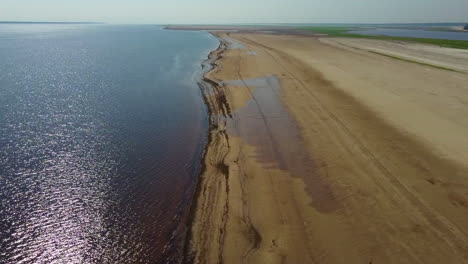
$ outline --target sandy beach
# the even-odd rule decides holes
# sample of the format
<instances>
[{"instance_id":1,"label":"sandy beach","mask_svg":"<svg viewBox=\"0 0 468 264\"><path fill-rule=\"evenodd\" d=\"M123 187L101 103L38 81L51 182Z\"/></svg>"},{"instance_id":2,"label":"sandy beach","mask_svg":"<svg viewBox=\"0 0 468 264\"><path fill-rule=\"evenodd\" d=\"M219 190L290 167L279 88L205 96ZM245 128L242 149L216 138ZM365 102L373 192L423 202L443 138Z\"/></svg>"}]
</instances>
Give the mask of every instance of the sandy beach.
<instances>
[{"instance_id":1,"label":"sandy beach","mask_svg":"<svg viewBox=\"0 0 468 264\"><path fill-rule=\"evenodd\" d=\"M210 111L211 130L198 192L186 262L202 263L468 263L468 56L467 51L410 43L254 33L214 32L221 42L220 47L210 55L214 68L204 78L211 86L202 88Z\"/></svg>"}]
</instances>

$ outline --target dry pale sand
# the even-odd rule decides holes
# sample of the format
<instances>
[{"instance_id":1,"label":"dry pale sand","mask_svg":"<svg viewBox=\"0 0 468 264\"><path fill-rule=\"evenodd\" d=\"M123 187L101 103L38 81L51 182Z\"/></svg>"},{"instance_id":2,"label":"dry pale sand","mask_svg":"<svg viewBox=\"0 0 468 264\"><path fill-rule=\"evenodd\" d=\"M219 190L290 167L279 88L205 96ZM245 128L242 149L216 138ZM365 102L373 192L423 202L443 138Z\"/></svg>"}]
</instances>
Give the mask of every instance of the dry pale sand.
<instances>
[{"instance_id":1,"label":"dry pale sand","mask_svg":"<svg viewBox=\"0 0 468 264\"><path fill-rule=\"evenodd\" d=\"M313 37L228 33L217 33L222 40L227 34L239 43L228 45L224 42L212 56L217 67L205 77L208 81L219 84L204 91L211 113L212 128L197 200L191 236L189 258L195 263L380 263L468 263L468 74L445 70L376 54L370 48L388 52L408 52L388 43L348 43L328 39L324 41ZM447 52L440 49L429 55L409 48L411 57L436 62L437 54ZM441 63L457 67L456 60L451 57L448 62L441 59Z\"/></svg>"},{"instance_id":2,"label":"dry pale sand","mask_svg":"<svg viewBox=\"0 0 468 264\"><path fill-rule=\"evenodd\" d=\"M383 55L387 55L397 59L409 60L412 61L461 72L468 73L468 50L464 49L446 48L441 48L437 46L417 43L412 43L397 41L389 41L370 39L337 38L323 38L321 41L328 44L338 46L342 48L347 48L351 50L363 50Z\"/></svg>"}]
</instances>

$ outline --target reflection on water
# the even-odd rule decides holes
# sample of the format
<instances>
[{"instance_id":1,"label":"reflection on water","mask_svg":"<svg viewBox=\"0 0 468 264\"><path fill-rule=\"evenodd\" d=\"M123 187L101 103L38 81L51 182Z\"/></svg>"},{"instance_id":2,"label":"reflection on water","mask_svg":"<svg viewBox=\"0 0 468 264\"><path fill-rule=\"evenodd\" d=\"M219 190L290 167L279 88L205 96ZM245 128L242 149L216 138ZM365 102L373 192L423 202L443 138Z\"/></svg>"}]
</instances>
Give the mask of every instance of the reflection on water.
<instances>
[{"instance_id":1,"label":"reflection on water","mask_svg":"<svg viewBox=\"0 0 468 264\"><path fill-rule=\"evenodd\" d=\"M0 263L177 263L180 259L181 244L185 235L186 223L206 136L207 122L205 108L196 83L199 77L200 63L218 43L208 33L192 32L163 31L154 26L54 25L0 25L0 195Z\"/></svg>"}]
</instances>

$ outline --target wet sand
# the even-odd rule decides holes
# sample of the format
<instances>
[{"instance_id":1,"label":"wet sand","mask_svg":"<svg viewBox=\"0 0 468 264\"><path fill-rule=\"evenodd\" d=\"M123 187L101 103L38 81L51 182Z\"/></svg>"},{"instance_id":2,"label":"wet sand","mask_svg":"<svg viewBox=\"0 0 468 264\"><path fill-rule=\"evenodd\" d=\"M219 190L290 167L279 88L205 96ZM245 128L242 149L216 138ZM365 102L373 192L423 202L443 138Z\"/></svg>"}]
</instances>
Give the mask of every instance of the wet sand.
<instances>
[{"instance_id":1,"label":"wet sand","mask_svg":"<svg viewBox=\"0 0 468 264\"><path fill-rule=\"evenodd\" d=\"M447 50L412 52L411 59L429 59L432 65L424 65L380 54L393 51L406 52L390 43L365 42L366 48L344 41L303 36L272 35L255 33L216 33L221 41L220 48L211 54L214 69L204 76L209 86L202 87L211 115L210 141L205 154L205 167L199 187L186 262L201 263L468 263L468 88L463 59L457 64L456 54L447 62L440 56L442 65L454 67L457 71L434 67L438 54L444 54Z\"/></svg>"}]
</instances>

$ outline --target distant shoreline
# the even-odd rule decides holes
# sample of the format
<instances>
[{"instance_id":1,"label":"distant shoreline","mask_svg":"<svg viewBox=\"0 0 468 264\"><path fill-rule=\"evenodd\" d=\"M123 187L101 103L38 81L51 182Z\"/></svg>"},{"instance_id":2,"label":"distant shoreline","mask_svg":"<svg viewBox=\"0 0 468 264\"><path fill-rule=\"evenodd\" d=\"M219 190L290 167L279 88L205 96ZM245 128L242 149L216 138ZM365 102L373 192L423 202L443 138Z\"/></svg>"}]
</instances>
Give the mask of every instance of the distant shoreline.
<instances>
[{"instance_id":1,"label":"distant shoreline","mask_svg":"<svg viewBox=\"0 0 468 264\"><path fill-rule=\"evenodd\" d=\"M102 22L44 22L26 21L0 21L0 24L106 24Z\"/></svg>"}]
</instances>

